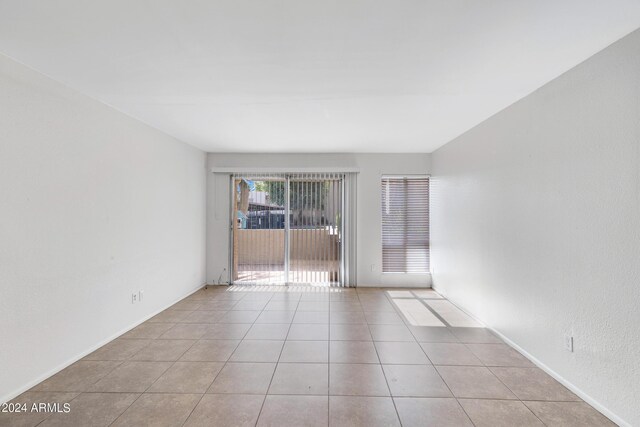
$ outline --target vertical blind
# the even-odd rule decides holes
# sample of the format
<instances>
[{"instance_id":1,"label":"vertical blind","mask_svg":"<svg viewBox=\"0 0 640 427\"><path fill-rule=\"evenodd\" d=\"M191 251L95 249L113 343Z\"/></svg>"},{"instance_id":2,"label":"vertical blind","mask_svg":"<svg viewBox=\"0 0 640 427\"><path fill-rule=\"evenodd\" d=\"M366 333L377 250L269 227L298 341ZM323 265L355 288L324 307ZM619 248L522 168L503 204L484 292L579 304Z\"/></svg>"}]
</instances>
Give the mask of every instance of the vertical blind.
<instances>
[{"instance_id":1,"label":"vertical blind","mask_svg":"<svg viewBox=\"0 0 640 427\"><path fill-rule=\"evenodd\" d=\"M386 273L429 273L429 177L400 177L382 176L382 257L383 265L382 271Z\"/></svg>"},{"instance_id":2,"label":"vertical blind","mask_svg":"<svg viewBox=\"0 0 640 427\"><path fill-rule=\"evenodd\" d=\"M343 178L341 174L322 173L292 174L289 179L289 199L290 221L288 235L289 282L303 284L340 283L342 251L342 182Z\"/></svg>"},{"instance_id":3,"label":"vertical blind","mask_svg":"<svg viewBox=\"0 0 640 427\"><path fill-rule=\"evenodd\" d=\"M343 273L343 245L344 241L343 220L343 188L344 174L335 173L257 174L233 174L232 214L234 218L232 240L233 282L251 284L344 284Z\"/></svg>"}]
</instances>

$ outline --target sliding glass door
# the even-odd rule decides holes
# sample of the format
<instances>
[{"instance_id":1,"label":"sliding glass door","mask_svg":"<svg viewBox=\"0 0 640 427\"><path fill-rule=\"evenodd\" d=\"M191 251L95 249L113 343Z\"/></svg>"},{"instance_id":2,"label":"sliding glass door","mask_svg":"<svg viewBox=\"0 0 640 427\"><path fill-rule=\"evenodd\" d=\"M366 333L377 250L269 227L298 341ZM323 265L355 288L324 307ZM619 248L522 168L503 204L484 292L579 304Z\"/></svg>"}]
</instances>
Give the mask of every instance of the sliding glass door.
<instances>
[{"instance_id":1,"label":"sliding glass door","mask_svg":"<svg viewBox=\"0 0 640 427\"><path fill-rule=\"evenodd\" d=\"M289 263L289 283L336 283L340 282L341 252L342 178L337 176L325 175L303 175L291 177L289 181L289 208L291 216L288 235Z\"/></svg>"},{"instance_id":2,"label":"sliding glass door","mask_svg":"<svg viewBox=\"0 0 640 427\"><path fill-rule=\"evenodd\" d=\"M343 210L344 176L340 174L271 174L263 175L249 174L233 175L232 180L232 275L234 283L255 284L304 284L327 285L343 283L344 254L343 247Z\"/></svg>"},{"instance_id":3,"label":"sliding glass door","mask_svg":"<svg viewBox=\"0 0 640 427\"><path fill-rule=\"evenodd\" d=\"M284 177L272 176L255 177L251 176L233 176L232 205L232 219L234 223L232 229L232 274L233 282L238 283L272 284L286 282L285 242L286 204L286 181Z\"/></svg>"}]
</instances>

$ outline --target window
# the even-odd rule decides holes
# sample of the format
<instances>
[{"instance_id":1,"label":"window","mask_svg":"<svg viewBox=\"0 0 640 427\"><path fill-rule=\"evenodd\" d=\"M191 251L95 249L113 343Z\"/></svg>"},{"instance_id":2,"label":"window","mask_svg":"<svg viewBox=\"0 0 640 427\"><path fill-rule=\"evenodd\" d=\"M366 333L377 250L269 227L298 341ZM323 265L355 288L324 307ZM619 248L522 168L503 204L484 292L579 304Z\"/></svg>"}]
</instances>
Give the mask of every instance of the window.
<instances>
[{"instance_id":1,"label":"window","mask_svg":"<svg viewBox=\"0 0 640 427\"><path fill-rule=\"evenodd\" d=\"M428 177L410 177L382 176L382 273L429 273L429 181Z\"/></svg>"}]
</instances>

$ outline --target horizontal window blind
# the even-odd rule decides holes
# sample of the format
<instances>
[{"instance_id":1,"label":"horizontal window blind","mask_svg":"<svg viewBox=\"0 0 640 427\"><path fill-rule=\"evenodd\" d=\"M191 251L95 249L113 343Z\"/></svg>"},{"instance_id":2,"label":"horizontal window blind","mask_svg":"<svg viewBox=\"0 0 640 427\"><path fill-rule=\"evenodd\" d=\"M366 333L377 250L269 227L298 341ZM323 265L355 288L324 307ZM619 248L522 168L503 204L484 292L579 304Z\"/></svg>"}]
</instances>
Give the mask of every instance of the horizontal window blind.
<instances>
[{"instance_id":1,"label":"horizontal window blind","mask_svg":"<svg viewBox=\"0 0 640 427\"><path fill-rule=\"evenodd\" d=\"M382 181L382 257L384 273L429 273L429 181L428 177L399 177L383 176Z\"/></svg>"}]
</instances>

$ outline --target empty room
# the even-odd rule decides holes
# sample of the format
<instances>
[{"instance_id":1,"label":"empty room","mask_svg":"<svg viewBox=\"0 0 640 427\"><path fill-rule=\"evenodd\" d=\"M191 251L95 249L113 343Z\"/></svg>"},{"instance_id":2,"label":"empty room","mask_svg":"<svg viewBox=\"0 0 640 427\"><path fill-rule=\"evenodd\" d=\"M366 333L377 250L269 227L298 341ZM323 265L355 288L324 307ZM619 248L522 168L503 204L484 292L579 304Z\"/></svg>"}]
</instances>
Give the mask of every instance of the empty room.
<instances>
[{"instance_id":1,"label":"empty room","mask_svg":"<svg viewBox=\"0 0 640 427\"><path fill-rule=\"evenodd\" d=\"M426 427L640 426L640 0L159 0L0 0L0 426Z\"/></svg>"}]
</instances>

